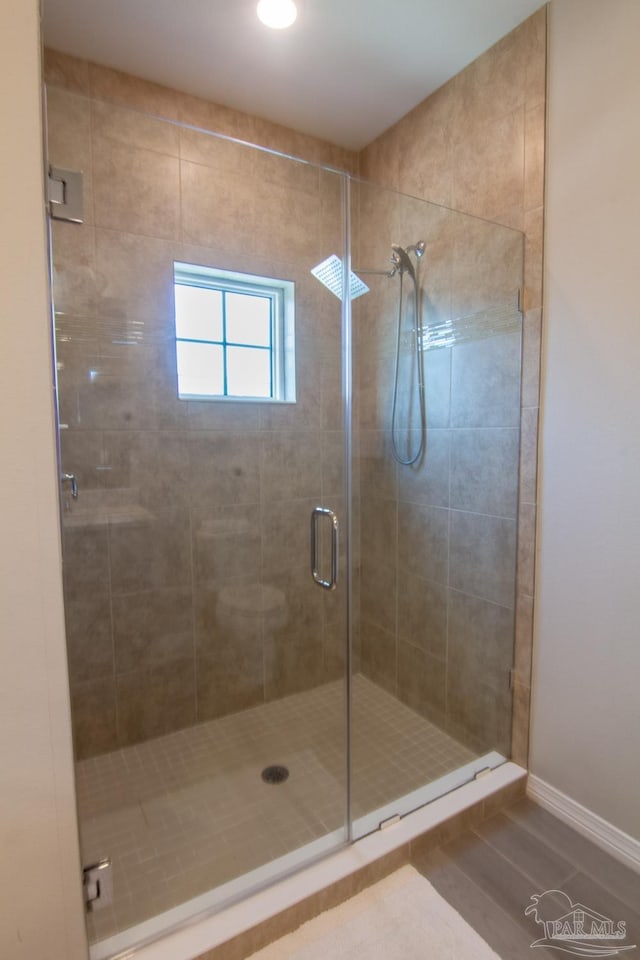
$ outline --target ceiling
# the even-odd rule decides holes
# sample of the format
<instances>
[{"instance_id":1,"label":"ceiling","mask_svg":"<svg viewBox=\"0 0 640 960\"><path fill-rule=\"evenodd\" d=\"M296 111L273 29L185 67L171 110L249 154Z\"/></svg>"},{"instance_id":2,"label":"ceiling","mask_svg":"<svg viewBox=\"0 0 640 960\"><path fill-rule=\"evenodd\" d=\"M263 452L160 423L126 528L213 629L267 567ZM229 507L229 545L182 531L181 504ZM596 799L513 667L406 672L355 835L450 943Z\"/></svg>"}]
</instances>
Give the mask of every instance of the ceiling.
<instances>
[{"instance_id":1,"label":"ceiling","mask_svg":"<svg viewBox=\"0 0 640 960\"><path fill-rule=\"evenodd\" d=\"M297 0L298 20L286 31L269 30L256 17L257 0L44 0L44 38L48 46L245 111L355 150L363 147L541 6L541 0Z\"/></svg>"}]
</instances>

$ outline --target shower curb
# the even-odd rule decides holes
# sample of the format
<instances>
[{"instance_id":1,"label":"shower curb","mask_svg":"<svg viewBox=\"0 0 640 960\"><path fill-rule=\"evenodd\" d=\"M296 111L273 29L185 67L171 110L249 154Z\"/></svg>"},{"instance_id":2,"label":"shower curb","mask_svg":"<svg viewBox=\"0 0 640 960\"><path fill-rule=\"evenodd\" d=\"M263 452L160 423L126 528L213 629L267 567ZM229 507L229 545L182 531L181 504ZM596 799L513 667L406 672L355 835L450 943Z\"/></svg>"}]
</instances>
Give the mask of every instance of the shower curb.
<instances>
[{"instance_id":1,"label":"shower curb","mask_svg":"<svg viewBox=\"0 0 640 960\"><path fill-rule=\"evenodd\" d=\"M350 898L410 861L414 855L445 843L517 799L526 795L527 771L512 762L507 762L479 779L472 781L403 818L388 828L376 832L224 910L169 933L164 937L120 956L137 960L242 960L276 940L292 932L307 921Z\"/></svg>"}]
</instances>

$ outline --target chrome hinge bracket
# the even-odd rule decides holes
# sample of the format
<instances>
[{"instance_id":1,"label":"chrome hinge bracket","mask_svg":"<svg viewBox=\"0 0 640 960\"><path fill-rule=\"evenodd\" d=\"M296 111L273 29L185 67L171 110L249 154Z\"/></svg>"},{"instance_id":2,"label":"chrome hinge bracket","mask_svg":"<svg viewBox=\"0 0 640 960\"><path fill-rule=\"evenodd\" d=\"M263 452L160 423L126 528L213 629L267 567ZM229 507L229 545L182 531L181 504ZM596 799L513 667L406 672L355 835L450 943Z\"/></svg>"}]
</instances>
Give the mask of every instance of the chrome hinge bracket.
<instances>
[{"instance_id":1,"label":"chrome hinge bracket","mask_svg":"<svg viewBox=\"0 0 640 960\"><path fill-rule=\"evenodd\" d=\"M49 170L47 193L51 218L77 223L84 223L83 200L83 173L79 171L74 171L51 166Z\"/></svg>"},{"instance_id":2,"label":"chrome hinge bracket","mask_svg":"<svg viewBox=\"0 0 640 960\"><path fill-rule=\"evenodd\" d=\"M113 882L112 865L110 859L104 859L83 868L83 891L86 910L93 911L101 909L112 904L113 900Z\"/></svg>"}]
</instances>

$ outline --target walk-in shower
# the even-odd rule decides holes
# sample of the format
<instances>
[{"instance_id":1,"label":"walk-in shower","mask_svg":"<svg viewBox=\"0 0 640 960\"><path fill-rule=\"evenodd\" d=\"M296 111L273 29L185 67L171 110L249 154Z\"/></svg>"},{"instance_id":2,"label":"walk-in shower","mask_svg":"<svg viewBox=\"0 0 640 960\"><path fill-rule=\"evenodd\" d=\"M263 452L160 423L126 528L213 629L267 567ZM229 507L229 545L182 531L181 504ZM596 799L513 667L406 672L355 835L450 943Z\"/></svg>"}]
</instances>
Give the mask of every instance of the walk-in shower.
<instances>
[{"instance_id":1,"label":"walk-in shower","mask_svg":"<svg viewBox=\"0 0 640 960\"><path fill-rule=\"evenodd\" d=\"M88 925L94 958L113 956L201 912L218 908L466 782L510 754L520 364L521 234L394 192L327 167L295 160L52 83L47 92L49 162L84 175L84 223L51 220L66 623L83 863L112 862L113 900L89 905ZM351 297L342 297L348 263L354 263ZM315 550L310 549L311 516L317 518Z\"/></svg>"}]
</instances>

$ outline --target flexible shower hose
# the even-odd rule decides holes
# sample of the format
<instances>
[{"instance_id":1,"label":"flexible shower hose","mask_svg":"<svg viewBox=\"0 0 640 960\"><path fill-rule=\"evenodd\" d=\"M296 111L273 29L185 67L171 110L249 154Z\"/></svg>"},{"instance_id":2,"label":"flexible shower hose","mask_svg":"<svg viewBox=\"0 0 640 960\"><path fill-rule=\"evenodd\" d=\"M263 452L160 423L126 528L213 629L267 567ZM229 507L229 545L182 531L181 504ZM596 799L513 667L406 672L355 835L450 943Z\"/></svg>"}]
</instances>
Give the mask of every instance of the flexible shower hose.
<instances>
[{"instance_id":1,"label":"flexible shower hose","mask_svg":"<svg viewBox=\"0 0 640 960\"><path fill-rule=\"evenodd\" d=\"M404 458L399 452L396 437L396 421L399 379L399 365L401 341L403 298L403 284L404 270L400 270L400 291L398 313L394 380L391 424L391 434L393 454L398 463L405 466L412 465L420 459L424 450L426 431L426 416L423 365L421 350L419 296L419 288L418 273L413 277L415 306L414 349L417 371L420 418L420 438L418 448L415 455Z\"/></svg>"}]
</instances>

